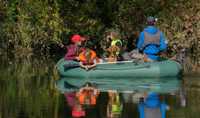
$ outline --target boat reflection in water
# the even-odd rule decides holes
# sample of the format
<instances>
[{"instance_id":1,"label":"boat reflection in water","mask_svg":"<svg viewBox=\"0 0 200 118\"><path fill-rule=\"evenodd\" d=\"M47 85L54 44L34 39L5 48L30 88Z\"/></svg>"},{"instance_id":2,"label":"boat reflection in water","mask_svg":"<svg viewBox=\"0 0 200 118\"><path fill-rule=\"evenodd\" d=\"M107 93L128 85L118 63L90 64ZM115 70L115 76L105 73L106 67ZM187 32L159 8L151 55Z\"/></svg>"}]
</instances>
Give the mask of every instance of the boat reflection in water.
<instances>
[{"instance_id":1,"label":"boat reflection in water","mask_svg":"<svg viewBox=\"0 0 200 118\"><path fill-rule=\"evenodd\" d=\"M177 78L129 78L108 78L100 78L96 79L88 78L80 79L82 78L62 78L56 82L56 86L59 91L65 95L67 102L68 106L70 106L72 116L81 117L91 115L91 111L87 112L89 108L94 110L92 111L98 110L93 114L97 115L92 117L104 118L107 117L112 118L116 117L125 118L133 117L144 118L166 118L166 111L171 107L167 105L165 98L166 95L177 96L177 94L180 99L182 107L186 105L185 94L182 88L182 80ZM78 96L80 92L84 88L89 88L93 91L92 94L88 94L85 96ZM82 101L82 103L80 102L82 98L89 98L86 103ZM92 104L92 95L95 96L95 103ZM130 109L135 109L130 114ZM134 107L130 107L131 103ZM128 104L130 108L126 108ZM102 112L99 115L98 112ZM72 106L75 105L76 107ZM138 104L134 105L133 104ZM73 109L76 108L78 109Z\"/></svg>"}]
</instances>

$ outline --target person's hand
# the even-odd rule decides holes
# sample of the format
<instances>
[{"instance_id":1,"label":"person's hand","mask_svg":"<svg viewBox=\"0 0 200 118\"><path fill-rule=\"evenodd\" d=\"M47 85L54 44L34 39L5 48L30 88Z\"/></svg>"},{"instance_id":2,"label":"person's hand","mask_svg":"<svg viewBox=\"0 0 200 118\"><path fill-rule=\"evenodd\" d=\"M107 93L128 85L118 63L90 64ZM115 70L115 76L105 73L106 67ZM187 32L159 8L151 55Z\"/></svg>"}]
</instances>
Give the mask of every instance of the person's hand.
<instances>
[{"instance_id":1,"label":"person's hand","mask_svg":"<svg viewBox=\"0 0 200 118\"><path fill-rule=\"evenodd\" d=\"M145 53L143 58L144 62L148 62L148 57Z\"/></svg>"},{"instance_id":2,"label":"person's hand","mask_svg":"<svg viewBox=\"0 0 200 118\"><path fill-rule=\"evenodd\" d=\"M89 71L87 70L89 70L88 66L85 66L85 70Z\"/></svg>"},{"instance_id":3,"label":"person's hand","mask_svg":"<svg viewBox=\"0 0 200 118\"><path fill-rule=\"evenodd\" d=\"M94 95L97 96L100 94L100 90L96 89L94 89Z\"/></svg>"},{"instance_id":4,"label":"person's hand","mask_svg":"<svg viewBox=\"0 0 200 118\"><path fill-rule=\"evenodd\" d=\"M167 57L167 56L166 52L161 52L159 53L160 57Z\"/></svg>"},{"instance_id":5,"label":"person's hand","mask_svg":"<svg viewBox=\"0 0 200 118\"><path fill-rule=\"evenodd\" d=\"M79 61L79 57L75 57L76 60Z\"/></svg>"},{"instance_id":6,"label":"person's hand","mask_svg":"<svg viewBox=\"0 0 200 118\"><path fill-rule=\"evenodd\" d=\"M177 60L177 56L176 55L172 57L171 56L170 60Z\"/></svg>"}]
</instances>

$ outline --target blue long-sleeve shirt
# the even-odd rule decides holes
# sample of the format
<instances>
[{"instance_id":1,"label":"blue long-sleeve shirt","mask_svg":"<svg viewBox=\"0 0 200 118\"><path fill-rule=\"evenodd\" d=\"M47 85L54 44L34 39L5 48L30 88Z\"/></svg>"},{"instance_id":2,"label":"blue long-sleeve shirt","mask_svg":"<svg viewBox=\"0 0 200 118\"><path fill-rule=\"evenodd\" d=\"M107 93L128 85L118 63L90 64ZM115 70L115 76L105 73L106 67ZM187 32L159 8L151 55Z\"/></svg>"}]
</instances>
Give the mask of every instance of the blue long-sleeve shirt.
<instances>
[{"instance_id":1,"label":"blue long-sleeve shirt","mask_svg":"<svg viewBox=\"0 0 200 118\"><path fill-rule=\"evenodd\" d=\"M157 29L157 28L153 26L149 26L145 28L140 34L139 39L137 44L137 48L144 53L151 59L156 60L158 59L158 56L155 54L159 54L158 53L163 51L167 49L167 42L162 32ZM158 46L154 44L151 44L147 46L143 49L144 37L144 32L146 32L152 35L157 34L155 33L160 32L160 45Z\"/></svg>"},{"instance_id":2,"label":"blue long-sleeve shirt","mask_svg":"<svg viewBox=\"0 0 200 118\"><path fill-rule=\"evenodd\" d=\"M144 102L140 102L138 105L139 115L140 113L140 118L146 118L146 115L145 114L149 115L148 114L147 112L149 111L145 111L145 108L153 109L157 108L160 109L161 114L152 114L156 117L166 118L166 116L167 104L165 102L161 102L157 93L153 92L149 93L145 101ZM159 116L160 115L162 116Z\"/></svg>"}]
</instances>

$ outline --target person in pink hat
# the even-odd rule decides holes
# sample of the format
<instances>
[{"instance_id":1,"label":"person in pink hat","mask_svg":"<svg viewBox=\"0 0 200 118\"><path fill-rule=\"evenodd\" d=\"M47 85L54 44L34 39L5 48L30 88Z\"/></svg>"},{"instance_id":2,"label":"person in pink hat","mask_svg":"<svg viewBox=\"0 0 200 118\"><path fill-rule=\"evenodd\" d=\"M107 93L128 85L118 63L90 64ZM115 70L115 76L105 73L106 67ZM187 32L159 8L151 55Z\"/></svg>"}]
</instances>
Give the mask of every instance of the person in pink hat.
<instances>
[{"instance_id":1,"label":"person in pink hat","mask_svg":"<svg viewBox=\"0 0 200 118\"><path fill-rule=\"evenodd\" d=\"M66 102L69 107L71 111L71 116L74 118L81 118L86 116L86 112L82 105L80 103L76 96L76 92L74 91L72 92L65 92L64 94L66 101Z\"/></svg>"},{"instance_id":2,"label":"person in pink hat","mask_svg":"<svg viewBox=\"0 0 200 118\"><path fill-rule=\"evenodd\" d=\"M76 34L72 36L71 39L71 43L73 44L68 45L67 48L67 53L65 55L64 59L67 60L72 60L77 61L79 53L83 48L81 48L82 41L85 41L82 39L85 39L78 34Z\"/></svg>"}]
</instances>

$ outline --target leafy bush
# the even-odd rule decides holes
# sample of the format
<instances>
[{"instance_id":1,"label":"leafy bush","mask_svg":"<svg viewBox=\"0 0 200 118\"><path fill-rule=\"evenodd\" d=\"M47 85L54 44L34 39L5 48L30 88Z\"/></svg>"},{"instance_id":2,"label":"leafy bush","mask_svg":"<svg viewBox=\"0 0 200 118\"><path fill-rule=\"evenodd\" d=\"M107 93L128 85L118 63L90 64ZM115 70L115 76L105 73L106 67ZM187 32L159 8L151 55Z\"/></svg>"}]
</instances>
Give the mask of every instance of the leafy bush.
<instances>
[{"instance_id":1,"label":"leafy bush","mask_svg":"<svg viewBox=\"0 0 200 118\"><path fill-rule=\"evenodd\" d=\"M150 15L158 17L158 22L157 26L163 31L166 36L169 43L170 54L174 54L178 51L173 47L175 46L189 49L192 57L198 62L200 55L199 51L200 51L199 41L200 35L199 31L200 27L200 4L199 0L156 0L152 1L140 0L101 0L103 1L95 0L44 0L16 0L8 1L0 0L0 24L1 44L8 44L9 48L15 50L19 48L32 48L39 51L48 52L52 45L58 45L62 42L68 44L71 35L77 33L90 36L96 46L98 51L101 50L100 43L104 38L105 32L110 29L114 29L120 31L121 36L129 50L135 47L135 45L139 32L146 26L146 17Z\"/></svg>"}]
</instances>

